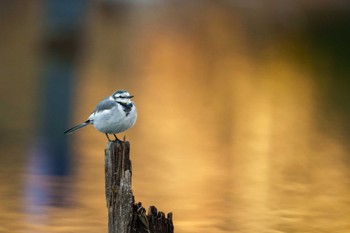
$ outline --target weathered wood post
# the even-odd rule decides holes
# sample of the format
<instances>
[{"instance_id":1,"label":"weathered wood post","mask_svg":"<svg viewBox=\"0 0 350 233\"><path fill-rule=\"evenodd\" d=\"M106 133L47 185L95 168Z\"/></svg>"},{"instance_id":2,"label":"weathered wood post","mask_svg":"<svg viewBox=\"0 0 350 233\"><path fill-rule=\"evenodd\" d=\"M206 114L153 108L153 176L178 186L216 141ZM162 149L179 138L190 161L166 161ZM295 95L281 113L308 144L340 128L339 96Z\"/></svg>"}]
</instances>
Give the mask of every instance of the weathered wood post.
<instances>
[{"instance_id":1,"label":"weathered wood post","mask_svg":"<svg viewBox=\"0 0 350 233\"><path fill-rule=\"evenodd\" d=\"M129 156L130 146L129 142L121 142L118 141L114 142L108 142L107 148L105 152L105 181L106 199L108 211L108 233L125 233L130 232L130 222L132 218L133 210L133 195L131 189L131 162Z\"/></svg>"},{"instance_id":2,"label":"weathered wood post","mask_svg":"<svg viewBox=\"0 0 350 233\"><path fill-rule=\"evenodd\" d=\"M131 186L132 178L132 164L130 158L130 143L126 141L114 141L112 142L108 142L105 152L105 183L106 199L108 211L108 233L173 233L174 229L172 219L172 213L168 213L167 218L163 212L158 212L154 206L150 206L148 215L140 202L135 204Z\"/></svg>"}]
</instances>

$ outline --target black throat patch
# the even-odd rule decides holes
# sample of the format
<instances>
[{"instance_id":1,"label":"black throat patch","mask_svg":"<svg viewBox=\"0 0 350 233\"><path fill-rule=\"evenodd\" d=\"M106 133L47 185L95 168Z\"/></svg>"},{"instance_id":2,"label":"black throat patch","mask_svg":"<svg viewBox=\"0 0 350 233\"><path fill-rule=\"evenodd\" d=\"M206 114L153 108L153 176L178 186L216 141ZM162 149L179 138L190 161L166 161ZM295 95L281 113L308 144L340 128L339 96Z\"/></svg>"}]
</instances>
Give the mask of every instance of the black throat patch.
<instances>
[{"instance_id":1,"label":"black throat patch","mask_svg":"<svg viewBox=\"0 0 350 233\"><path fill-rule=\"evenodd\" d=\"M116 101L118 102L116 103L118 103L122 106L124 111L126 115L127 116L128 116L133 106L133 104L131 103L128 104Z\"/></svg>"}]
</instances>

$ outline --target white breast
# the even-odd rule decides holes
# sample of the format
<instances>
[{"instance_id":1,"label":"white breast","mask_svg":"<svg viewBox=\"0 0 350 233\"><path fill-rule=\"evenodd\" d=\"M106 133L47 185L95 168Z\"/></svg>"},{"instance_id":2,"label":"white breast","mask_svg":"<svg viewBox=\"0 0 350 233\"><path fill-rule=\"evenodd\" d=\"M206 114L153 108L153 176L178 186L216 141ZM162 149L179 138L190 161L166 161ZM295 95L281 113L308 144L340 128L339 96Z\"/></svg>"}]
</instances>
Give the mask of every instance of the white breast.
<instances>
[{"instance_id":1,"label":"white breast","mask_svg":"<svg viewBox=\"0 0 350 233\"><path fill-rule=\"evenodd\" d=\"M124 111L122 106L118 104L117 106L110 109L98 112L95 113L93 122L95 128L99 131L104 133L113 134L121 133L121 132L125 131L130 128L135 124L137 117L137 113L135 105L132 108L128 115Z\"/></svg>"}]
</instances>

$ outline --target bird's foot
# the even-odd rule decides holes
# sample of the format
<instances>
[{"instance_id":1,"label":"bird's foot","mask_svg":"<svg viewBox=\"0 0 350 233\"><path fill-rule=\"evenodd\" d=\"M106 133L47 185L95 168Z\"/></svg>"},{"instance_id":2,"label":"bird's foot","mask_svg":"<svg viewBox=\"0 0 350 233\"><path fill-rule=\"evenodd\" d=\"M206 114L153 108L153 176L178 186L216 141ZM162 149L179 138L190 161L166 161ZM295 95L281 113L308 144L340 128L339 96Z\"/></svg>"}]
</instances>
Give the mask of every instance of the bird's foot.
<instances>
[{"instance_id":1,"label":"bird's foot","mask_svg":"<svg viewBox=\"0 0 350 233\"><path fill-rule=\"evenodd\" d=\"M109 142L113 141L112 140L111 141L107 133L105 133L106 136Z\"/></svg>"},{"instance_id":2,"label":"bird's foot","mask_svg":"<svg viewBox=\"0 0 350 233\"><path fill-rule=\"evenodd\" d=\"M121 140L117 138L116 134L113 134L115 138L114 142L115 141L122 142Z\"/></svg>"}]
</instances>

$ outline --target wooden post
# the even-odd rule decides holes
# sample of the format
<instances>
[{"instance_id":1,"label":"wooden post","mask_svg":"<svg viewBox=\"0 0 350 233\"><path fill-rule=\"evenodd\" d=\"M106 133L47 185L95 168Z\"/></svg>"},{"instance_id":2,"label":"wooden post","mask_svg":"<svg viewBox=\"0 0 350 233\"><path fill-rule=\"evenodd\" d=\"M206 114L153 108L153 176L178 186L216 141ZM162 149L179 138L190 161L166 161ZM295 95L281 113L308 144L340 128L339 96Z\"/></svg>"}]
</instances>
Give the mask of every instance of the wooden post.
<instances>
[{"instance_id":1,"label":"wooden post","mask_svg":"<svg viewBox=\"0 0 350 233\"><path fill-rule=\"evenodd\" d=\"M131 187L131 162L129 158L130 145L129 142L121 142L118 141L114 142L108 142L107 148L105 152L105 163L106 197L108 212L108 233L126 233L130 232L131 221L133 212L133 204L134 202Z\"/></svg>"},{"instance_id":2,"label":"wooden post","mask_svg":"<svg viewBox=\"0 0 350 233\"><path fill-rule=\"evenodd\" d=\"M147 216L145 210L140 202L135 204L131 187L132 165L130 158L130 143L126 141L115 141L111 142L108 142L105 152L105 182L106 198L108 213L108 233L173 233L174 229L172 219L172 213L168 213L167 218L163 212L158 212L155 206L150 207Z\"/></svg>"}]
</instances>

